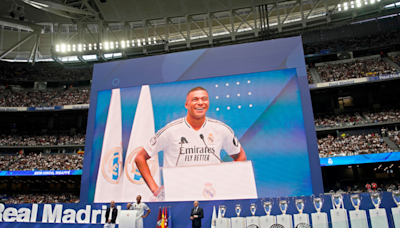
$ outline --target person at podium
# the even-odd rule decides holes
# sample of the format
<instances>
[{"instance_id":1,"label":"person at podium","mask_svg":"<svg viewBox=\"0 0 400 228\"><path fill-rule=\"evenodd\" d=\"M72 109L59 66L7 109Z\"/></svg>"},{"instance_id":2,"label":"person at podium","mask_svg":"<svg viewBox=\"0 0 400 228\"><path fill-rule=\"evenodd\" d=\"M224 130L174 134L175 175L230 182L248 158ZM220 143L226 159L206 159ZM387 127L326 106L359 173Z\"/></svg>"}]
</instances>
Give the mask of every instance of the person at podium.
<instances>
[{"instance_id":1,"label":"person at podium","mask_svg":"<svg viewBox=\"0 0 400 228\"><path fill-rule=\"evenodd\" d=\"M137 216L135 228L143 228L143 219L147 217L151 211L147 205L145 203L141 202L141 197L139 194L136 199L136 202L132 204L130 203L127 204L127 209L130 210L134 210L137 212L136 216ZM146 210L146 215L145 213Z\"/></svg>"},{"instance_id":2,"label":"person at podium","mask_svg":"<svg viewBox=\"0 0 400 228\"><path fill-rule=\"evenodd\" d=\"M115 201L111 201L110 206L111 207L108 207L105 214L106 222L103 228L113 228L115 227L116 219L118 214L118 210L115 206Z\"/></svg>"},{"instance_id":3,"label":"person at podium","mask_svg":"<svg viewBox=\"0 0 400 228\"><path fill-rule=\"evenodd\" d=\"M204 216L203 215L203 209L199 207L199 203L198 201L194 201L194 208L192 208L191 213L190 219L192 220L192 228L200 228L201 226L201 220Z\"/></svg>"},{"instance_id":4,"label":"person at podium","mask_svg":"<svg viewBox=\"0 0 400 228\"><path fill-rule=\"evenodd\" d=\"M146 161L162 150L164 154L164 167L185 166L190 166L222 163L220 156L221 149L224 149L229 156L235 161L247 161L245 152L236 137L233 130L223 122L207 117L206 116L210 104L208 91L201 87L195 87L188 92L186 96L185 108L187 109L187 115L184 117L171 122L157 132L155 136L150 139L149 143L140 149L135 159L136 164L141 175L156 199L153 201L161 201L165 199L163 186L158 186L152 176L148 165Z\"/></svg>"}]
</instances>

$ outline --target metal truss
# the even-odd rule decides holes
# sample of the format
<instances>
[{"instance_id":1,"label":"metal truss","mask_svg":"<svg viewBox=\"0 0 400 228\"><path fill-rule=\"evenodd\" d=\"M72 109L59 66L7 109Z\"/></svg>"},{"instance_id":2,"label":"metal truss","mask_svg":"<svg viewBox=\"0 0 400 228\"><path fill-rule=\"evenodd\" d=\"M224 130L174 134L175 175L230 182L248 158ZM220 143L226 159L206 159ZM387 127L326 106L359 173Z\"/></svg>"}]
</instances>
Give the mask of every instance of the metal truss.
<instances>
[{"instance_id":1,"label":"metal truss","mask_svg":"<svg viewBox=\"0 0 400 228\"><path fill-rule=\"evenodd\" d=\"M384 0L358 8L352 8L345 11L339 11L337 5L346 2L351 2L346 0L311 0L279 1L267 4L219 12L211 12L200 15L187 15L179 17L169 17L137 21L127 21L113 22L105 21L101 13L90 0L65 0L65 7L75 8L81 11L69 12L74 18L72 23L58 24L46 24L48 32L51 36L51 55L53 59L61 63L58 57L69 56L77 56L80 61L86 63L83 57L85 55L97 55L97 60L107 61L105 54L121 52L122 56L127 58L135 56L150 55L188 49L209 47L234 43L238 43L297 35L307 31L345 24L358 20L374 18L378 15L387 15L396 13L397 9L384 9L385 5L396 2L392 0ZM55 45L63 43L73 45L83 44L87 45L96 43L98 47L103 42L119 42L127 40L145 40L144 45L124 48L119 47L112 50L84 50L80 52L55 52ZM29 59L34 64L37 51L37 45L40 38L36 38L35 44L30 51ZM16 48L2 53L0 59ZM147 43L149 39L156 39L157 43Z\"/></svg>"}]
</instances>

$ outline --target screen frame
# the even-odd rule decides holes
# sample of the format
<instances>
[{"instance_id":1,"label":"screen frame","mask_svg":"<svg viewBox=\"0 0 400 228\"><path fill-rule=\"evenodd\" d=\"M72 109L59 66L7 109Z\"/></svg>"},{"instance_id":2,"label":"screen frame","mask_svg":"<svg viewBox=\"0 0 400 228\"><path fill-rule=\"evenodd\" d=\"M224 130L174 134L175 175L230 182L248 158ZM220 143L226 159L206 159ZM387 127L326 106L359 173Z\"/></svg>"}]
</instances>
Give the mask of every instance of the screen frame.
<instances>
[{"instance_id":1,"label":"screen frame","mask_svg":"<svg viewBox=\"0 0 400 228\"><path fill-rule=\"evenodd\" d=\"M97 96L99 91L147 85L151 85L177 81L191 80L259 72L266 71L271 71L296 68L298 82L306 136L313 194L323 193L323 186L320 162L318 152L316 133L314 123L314 119L308 82L301 36L295 37L228 46L188 51L162 55L125 60L96 64L94 65L90 104L87 124L84 161L81 185L81 202L94 202L94 188L96 181L99 162L92 159L93 138L96 114ZM151 75L150 77L144 76L134 77L121 75L117 70L125 65L136 75ZM207 68L207 74L198 70Z\"/></svg>"}]
</instances>

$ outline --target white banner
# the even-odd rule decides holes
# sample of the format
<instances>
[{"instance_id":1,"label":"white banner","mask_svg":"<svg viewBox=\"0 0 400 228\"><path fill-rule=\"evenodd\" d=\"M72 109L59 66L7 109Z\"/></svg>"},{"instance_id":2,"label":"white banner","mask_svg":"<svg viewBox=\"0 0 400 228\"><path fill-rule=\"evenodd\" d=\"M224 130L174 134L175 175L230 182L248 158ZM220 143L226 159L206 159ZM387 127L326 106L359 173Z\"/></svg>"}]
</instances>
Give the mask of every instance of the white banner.
<instances>
[{"instance_id":1,"label":"white banner","mask_svg":"<svg viewBox=\"0 0 400 228\"><path fill-rule=\"evenodd\" d=\"M122 162L122 131L121 108L121 104L120 89L113 89L108 113L104 136L99 169L97 178L94 202L97 203L103 202L108 203L112 200L119 201L119 196L121 177L123 171Z\"/></svg>"},{"instance_id":2,"label":"white banner","mask_svg":"<svg viewBox=\"0 0 400 228\"><path fill-rule=\"evenodd\" d=\"M324 87L337 86L353 84L357 83L366 82L369 80L365 77L366 78L360 78L345 80L330 82L322 83L318 83L317 86L319 88Z\"/></svg>"},{"instance_id":3,"label":"white banner","mask_svg":"<svg viewBox=\"0 0 400 228\"><path fill-rule=\"evenodd\" d=\"M134 202L137 195L141 195L144 202L148 202L153 195L152 193L144 181L136 165L135 160L136 156L139 151L155 134L155 130L154 117L151 96L149 85L144 85L141 89L140 95L133 123L128 147L125 159L125 166L122 180L122 185L120 197L120 202ZM157 185L160 186L160 172L159 168L158 155L151 158L147 161L150 171Z\"/></svg>"}]
</instances>

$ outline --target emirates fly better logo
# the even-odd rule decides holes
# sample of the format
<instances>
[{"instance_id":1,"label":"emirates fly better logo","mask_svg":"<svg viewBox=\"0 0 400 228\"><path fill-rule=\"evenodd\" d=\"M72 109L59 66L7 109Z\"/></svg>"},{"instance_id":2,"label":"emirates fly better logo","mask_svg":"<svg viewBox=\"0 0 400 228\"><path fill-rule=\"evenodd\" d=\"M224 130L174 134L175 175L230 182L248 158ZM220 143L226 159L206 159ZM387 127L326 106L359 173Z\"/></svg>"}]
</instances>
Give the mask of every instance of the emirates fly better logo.
<instances>
[{"instance_id":1,"label":"emirates fly better logo","mask_svg":"<svg viewBox=\"0 0 400 228\"><path fill-rule=\"evenodd\" d=\"M117 184L119 183L122 172L122 160L121 156L122 152L122 148L120 147L114 147L108 151L104 157L104 158L101 165L102 173L106 180L111 183Z\"/></svg>"}]
</instances>

